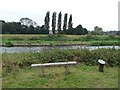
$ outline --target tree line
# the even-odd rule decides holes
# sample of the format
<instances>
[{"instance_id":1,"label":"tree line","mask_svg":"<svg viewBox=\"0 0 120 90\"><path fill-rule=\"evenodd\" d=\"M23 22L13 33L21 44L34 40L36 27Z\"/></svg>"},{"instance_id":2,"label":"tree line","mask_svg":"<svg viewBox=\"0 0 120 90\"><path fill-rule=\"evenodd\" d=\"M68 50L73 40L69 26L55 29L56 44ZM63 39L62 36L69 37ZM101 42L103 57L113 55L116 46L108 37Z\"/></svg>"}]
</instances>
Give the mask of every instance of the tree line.
<instances>
[{"instance_id":1,"label":"tree line","mask_svg":"<svg viewBox=\"0 0 120 90\"><path fill-rule=\"evenodd\" d=\"M2 23L2 32L0 33L5 34L49 34L50 32L50 30L52 34L68 34L75 35L73 34L78 35L83 35L88 33L87 29L82 27L82 25L79 25L75 28L73 28L72 18L72 14L71 13L68 21L68 13L66 13L64 14L63 27L62 26L62 15L61 11L58 15L58 19L56 18L57 14L56 12L53 12L52 17L52 26L51 24L52 29L51 31L50 28L50 14L49 10L46 14L46 15L44 19L44 25L40 26L34 21L29 18L21 18L19 22L5 22L4 20L0 20Z\"/></svg>"},{"instance_id":2,"label":"tree line","mask_svg":"<svg viewBox=\"0 0 120 90\"><path fill-rule=\"evenodd\" d=\"M5 34L51 34L49 33L56 34L60 34L75 35L84 35L90 33L94 35L100 35L104 34L104 33L101 27L95 26L93 31L89 32L91 31L89 31L80 24L77 27L73 28L72 15L71 13L68 18L68 13L65 13L63 17L63 23L62 20L62 14L60 11L58 14L58 18L55 17L57 17L57 13L55 12L52 13L52 17L50 19L50 12L48 11L45 16L44 21L44 25L40 26L39 26L36 22L29 18L21 18L19 22L5 22L4 20L0 20L2 23L2 32L0 32L0 33ZM53 23L50 25L50 20ZM53 28L50 31L50 26Z\"/></svg>"}]
</instances>

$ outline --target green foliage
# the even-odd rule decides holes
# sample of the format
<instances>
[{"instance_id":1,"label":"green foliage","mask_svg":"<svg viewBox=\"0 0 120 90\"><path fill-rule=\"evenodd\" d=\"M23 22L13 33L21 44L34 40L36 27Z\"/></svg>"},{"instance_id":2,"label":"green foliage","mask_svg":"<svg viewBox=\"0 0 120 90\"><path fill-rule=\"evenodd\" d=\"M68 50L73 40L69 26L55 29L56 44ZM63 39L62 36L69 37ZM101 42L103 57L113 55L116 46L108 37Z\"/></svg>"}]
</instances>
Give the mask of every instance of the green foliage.
<instances>
[{"instance_id":1,"label":"green foliage","mask_svg":"<svg viewBox=\"0 0 120 90\"><path fill-rule=\"evenodd\" d=\"M50 19L50 14L49 10L46 14L44 21L45 23L44 28L45 30L49 30L50 25L49 27Z\"/></svg>"},{"instance_id":2,"label":"green foliage","mask_svg":"<svg viewBox=\"0 0 120 90\"><path fill-rule=\"evenodd\" d=\"M119 65L119 61L120 55L119 56L120 50L120 49L116 49L115 48L111 49L102 49L96 50L80 49L72 49L64 50L58 49L44 50L38 53L18 53L10 54L4 53L2 57L3 57L3 71L7 72L5 73L10 73L12 71L17 68L18 70L25 67L29 66L34 63L47 63L56 62L73 61L77 61L79 63L83 63L87 65L98 65L98 59L103 59L106 63L107 66L117 66Z\"/></svg>"},{"instance_id":3,"label":"green foliage","mask_svg":"<svg viewBox=\"0 0 120 90\"><path fill-rule=\"evenodd\" d=\"M55 28L56 30L56 12L53 12L52 19L52 33L55 34L56 33Z\"/></svg>"},{"instance_id":4,"label":"green foliage","mask_svg":"<svg viewBox=\"0 0 120 90\"><path fill-rule=\"evenodd\" d=\"M120 45L120 43L117 41L112 42L114 41L110 42L112 41L97 41L99 42L95 41L97 42L91 42L91 44L89 45L96 46L111 46Z\"/></svg>"},{"instance_id":5,"label":"green foliage","mask_svg":"<svg viewBox=\"0 0 120 90\"><path fill-rule=\"evenodd\" d=\"M103 35L103 29L97 26L95 26L93 31L90 33L93 35Z\"/></svg>"},{"instance_id":6,"label":"green foliage","mask_svg":"<svg viewBox=\"0 0 120 90\"><path fill-rule=\"evenodd\" d=\"M13 47L14 45L14 44L10 42L6 42L5 45L7 47Z\"/></svg>"},{"instance_id":7,"label":"green foliage","mask_svg":"<svg viewBox=\"0 0 120 90\"><path fill-rule=\"evenodd\" d=\"M68 27L68 29L74 28L71 26L73 25L72 20L72 13L69 18Z\"/></svg>"},{"instance_id":8,"label":"green foliage","mask_svg":"<svg viewBox=\"0 0 120 90\"><path fill-rule=\"evenodd\" d=\"M88 33L87 29L82 27L82 25L78 25L76 28L72 28L71 26L71 29L69 25L69 27L65 32L66 34L71 35L83 35L88 34Z\"/></svg>"},{"instance_id":9,"label":"green foliage","mask_svg":"<svg viewBox=\"0 0 120 90\"><path fill-rule=\"evenodd\" d=\"M116 35L108 35L108 38L113 39L117 38L114 36Z\"/></svg>"},{"instance_id":10,"label":"green foliage","mask_svg":"<svg viewBox=\"0 0 120 90\"><path fill-rule=\"evenodd\" d=\"M0 20L2 23L2 32L0 32L0 33L5 34L49 34L50 24L50 14L49 10L46 14L45 18L44 19L44 25L41 25L41 27L34 21L32 19L25 17L26 18L21 18L19 22L6 22L2 20ZM68 24L68 30L67 27L67 21L68 13L65 13L64 16L63 26L63 30L61 30L61 26L62 20L61 22L62 16L61 11L58 15L57 31L56 33L56 12L53 12L52 18L51 22L52 20L52 30L53 34L61 34L76 35L83 35L88 34L88 30L85 28L81 27L82 25L81 26L79 25L75 28L71 27L73 26L72 19L72 15L71 13L69 19ZM111 33L112 34L119 35L120 32L118 31L103 32L102 28L97 26L95 26L93 31L90 31L90 34L95 35L101 35L106 34L106 35Z\"/></svg>"},{"instance_id":11,"label":"green foliage","mask_svg":"<svg viewBox=\"0 0 120 90\"><path fill-rule=\"evenodd\" d=\"M64 14L64 18L63 25L63 32L66 33L67 24L67 20L68 14L66 14L68 13Z\"/></svg>"},{"instance_id":12,"label":"green foliage","mask_svg":"<svg viewBox=\"0 0 120 90\"><path fill-rule=\"evenodd\" d=\"M58 22L57 26L58 34L62 33L61 32L61 28L62 20L61 22L62 16L61 11L58 15Z\"/></svg>"}]
</instances>

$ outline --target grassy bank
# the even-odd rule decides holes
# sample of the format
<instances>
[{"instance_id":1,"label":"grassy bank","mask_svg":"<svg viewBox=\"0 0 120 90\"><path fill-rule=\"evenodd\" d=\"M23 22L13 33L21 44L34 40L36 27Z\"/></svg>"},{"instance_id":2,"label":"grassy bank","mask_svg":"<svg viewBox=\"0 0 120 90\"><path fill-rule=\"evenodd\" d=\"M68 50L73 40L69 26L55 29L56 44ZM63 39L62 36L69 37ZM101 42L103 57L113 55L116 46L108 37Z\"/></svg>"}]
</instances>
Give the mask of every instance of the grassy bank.
<instances>
[{"instance_id":1,"label":"grassy bank","mask_svg":"<svg viewBox=\"0 0 120 90\"><path fill-rule=\"evenodd\" d=\"M46 50L36 53L31 53L33 52L27 53L3 53L2 56L2 71L3 79L2 84L3 88L76 88L117 88L118 86L118 70L119 62L120 54L119 56L120 50L118 49L113 49L100 49L91 51L87 49L74 49L62 50L58 49ZM62 62L64 61L77 61L78 63L78 65L76 67L70 66L69 69L71 72L70 74L66 75L64 73L64 68L62 67L51 67L45 68L45 77L40 77L40 68L35 67L35 68L30 67L31 64L36 63L45 63L58 62ZM103 59L106 63L104 73L99 72L98 69L98 59Z\"/></svg>"},{"instance_id":2,"label":"grassy bank","mask_svg":"<svg viewBox=\"0 0 120 90\"><path fill-rule=\"evenodd\" d=\"M118 88L118 68L116 67L105 67L104 72L104 73L99 72L98 70L98 66L92 66L80 65L76 67L69 67L70 71L70 74L65 75L64 72L64 68L62 67L57 67L45 68L45 77L40 77L40 68L25 68L21 70L20 71L20 72L10 74L3 77L3 81L2 86L4 88Z\"/></svg>"},{"instance_id":3,"label":"grassy bank","mask_svg":"<svg viewBox=\"0 0 120 90\"><path fill-rule=\"evenodd\" d=\"M108 66L112 67L117 66L119 65L119 61L120 55L119 56L120 50L120 49L116 49L112 48L114 49L100 49L91 51L87 49L76 49L78 50L74 49L64 50L58 49L46 50L36 53L31 53L33 52L27 53L3 53L2 55L3 71L3 75L10 74L8 73L13 72L17 70L19 71L21 69L25 67L29 67L31 64L36 63L49 63L56 62L73 61L77 61L79 63L83 63L83 64L92 66L93 65L98 65L98 59L102 59L106 62L106 66Z\"/></svg>"},{"instance_id":4,"label":"grassy bank","mask_svg":"<svg viewBox=\"0 0 120 90\"><path fill-rule=\"evenodd\" d=\"M12 34L3 34L1 38L2 38L2 43L0 43L4 45L8 42L10 42L15 45L18 44L39 44L52 45L50 44L54 45L69 44L80 44L95 45L101 45L99 46L104 45L120 45L119 40L120 40L120 36L106 35L33 35L35 34L30 35L26 34L28 35L22 34L24 35L20 34L16 34L18 35Z\"/></svg>"}]
</instances>

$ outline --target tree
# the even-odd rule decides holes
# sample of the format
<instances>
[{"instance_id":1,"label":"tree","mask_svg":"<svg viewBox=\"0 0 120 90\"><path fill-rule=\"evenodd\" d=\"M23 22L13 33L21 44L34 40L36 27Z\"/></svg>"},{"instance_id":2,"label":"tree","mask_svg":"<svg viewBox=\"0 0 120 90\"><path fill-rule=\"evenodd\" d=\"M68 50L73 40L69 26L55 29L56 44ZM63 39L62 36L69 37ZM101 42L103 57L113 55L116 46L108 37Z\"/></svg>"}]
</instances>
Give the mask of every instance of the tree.
<instances>
[{"instance_id":1,"label":"tree","mask_svg":"<svg viewBox=\"0 0 120 90\"><path fill-rule=\"evenodd\" d=\"M61 11L58 15L58 22L57 27L58 33L61 33L61 27L62 21L61 23L62 16Z\"/></svg>"},{"instance_id":2,"label":"tree","mask_svg":"<svg viewBox=\"0 0 120 90\"><path fill-rule=\"evenodd\" d=\"M49 30L50 17L50 13L49 10L46 14L45 19L44 18L45 25L44 26L45 30Z\"/></svg>"},{"instance_id":3,"label":"tree","mask_svg":"<svg viewBox=\"0 0 120 90\"><path fill-rule=\"evenodd\" d=\"M78 35L83 35L88 34L88 33L87 29L82 27L83 26L79 24L74 30L73 34Z\"/></svg>"},{"instance_id":4,"label":"tree","mask_svg":"<svg viewBox=\"0 0 120 90\"><path fill-rule=\"evenodd\" d=\"M93 32L92 30L91 34L96 35L102 35L103 33L103 32L102 28L101 28L97 26L95 26Z\"/></svg>"},{"instance_id":5,"label":"tree","mask_svg":"<svg viewBox=\"0 0 120 90\"><path fill-rule=\"evenodd\" d=\"M74 34L77 35L81 35L82 33L81 32L83 29L82 25L78 25L75 29L75 30Z\"/></svg>"},{"instance_id":6,"label":"tree","mask_svg":"<svg viewBox=\"0 0 120 90\"><path fill-rule=\"evenodd\" d=\"M55 34L56 22L56 12L53 12L52 19L52 33Z\"/></svg>"},{"instance_id":7,"label":"tree","mask_svg":"<svg viewBox=\"0 0 120 90\"><path fill-rule=\"evenodd\" d=\"M43 24L40 28L40 34L49 34L49 30L48 30L44 28L45 26Z\"/></svg>"},{"instance_id":8,"label":"tree","mask_svg":"<svg viewBox=\"0 0 120 90\"><path fill-rule=\"evenodd\" d=\"M32 19L25 17L27 18L22 18L20 19L20 23L23 25L25 25L29 27L31 26L31 25L35 27L39 25L34 21Z\"/></svg>"},{"instance_id":9,"label":"tree","mask_svg":"<svg viewBox=\"0 0 120 90\"><path fill-rule=\"evenodd\" d=\"M2 20L0 20L0 34L4 33L2 34L4 34L6 30L6 22Z\"/></svg>"},{"instance_id":10,"label":"tree","mask_svg":"<svg viewBox=\"0 0 120 90\"><path fill-rule=\"evenodd\" d=\"M31 25L29 28L29 34L35 34L35 31L33 26Z\"/></svg>"},{"instance_id":11,"label":"tree","mask_svg":"<svg viewBox=\"0 0 120 90\"><path fill-rule=\"evenodd\" d=\"M83 35L88 34L88 30L85 28L83 28Z\"/></svg>"},{"instance_id":12,"label":"tree","mask_svg":"<svg viewBox=\"0 0 120 90\"><path fill-rule=\"evenodd\" d=\"M9 22L1 24L3 25L2 29L2 33L5 34L17 34L21 33L22 28L21 27L21 23L19 22Z\"/></svg>"},{"instance_id":13,"label":"tree","mask_svg":"<svg viewBox=\"0 0 120 90\"><path fill-rule=\"evenodd\" d=\"M68 27L68 29L71 29L73 25L72 20L72 13L69 18Z\"/></svg>"},{"instance_id":14,"label":"tree","mask_svg":"<svg viewBox=\"0 0 120 90\"><path fill-rule=\"evenodd\" d=\"M74 35L75 33L75 28L71 28L66 30L66 34L70 35Z\"/></svg>"},{"instance_id":15,"label":"tree","mask_svg":"<svg viewBox=\"0 0 120 90\"><path fill-rule=\"evenodd\" d=\"M66 13L64 16L64 18L63 25L64 23L63 28L63 32L66 33L67 25L67 18L68 14Z\"/></svg>"},{"instance_id":16,"label":"tree","mask_svg":"<svg viewBox=\"0 0 120 90\"><path fill-rule=\"evenodd\" d=\"M29 32L29 27L28 27L25 25L21 25L21 34L28 34Z\"/></svg>"}]
</instances>

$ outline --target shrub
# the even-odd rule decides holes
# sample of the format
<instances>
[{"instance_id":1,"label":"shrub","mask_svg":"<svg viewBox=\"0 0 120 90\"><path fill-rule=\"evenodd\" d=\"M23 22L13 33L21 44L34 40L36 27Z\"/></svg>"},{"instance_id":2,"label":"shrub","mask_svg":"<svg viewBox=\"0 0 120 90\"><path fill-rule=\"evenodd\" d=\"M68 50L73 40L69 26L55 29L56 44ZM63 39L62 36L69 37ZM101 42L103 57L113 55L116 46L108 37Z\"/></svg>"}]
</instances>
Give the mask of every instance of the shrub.
<instances>
[{"instance_id":1,"label":"shrub","mask_svg":"<svg viewBox=\"0 0 120 90\"><path fill-rule=\"evenodd\" d=\"M31 64L36 63L48 63L59 62L72 61L76 61L80 63L83 63L87 65L98 65L98 59L103 59L106 63L107 66L112 66L110 67L117 66L119 65L119 61L120 55L119 56L120 50L120 49L116 49L114 48L110 49L106 49L102 48L102 49L95 50L81 49L69 49L65 50L61 49L57 49L45 50L40 52L34 53L15 53L10 54L6 53L6 55L4 52L3 57L3 72L5 69L5 72L9 73L16 70L17 68L17 70L21 69L25 67L30 67Z\"/></svg>"},{"instance_id":2,"label":"shrub","mask_svg":"<svg viewBox=\"0 0 120 90\"><path fill-rule=\"evenodd\" d=\"M6 42L5 45L7 47L13 47L14 46L13 43L10 42Z\"/></svg>"}]
</instances>

